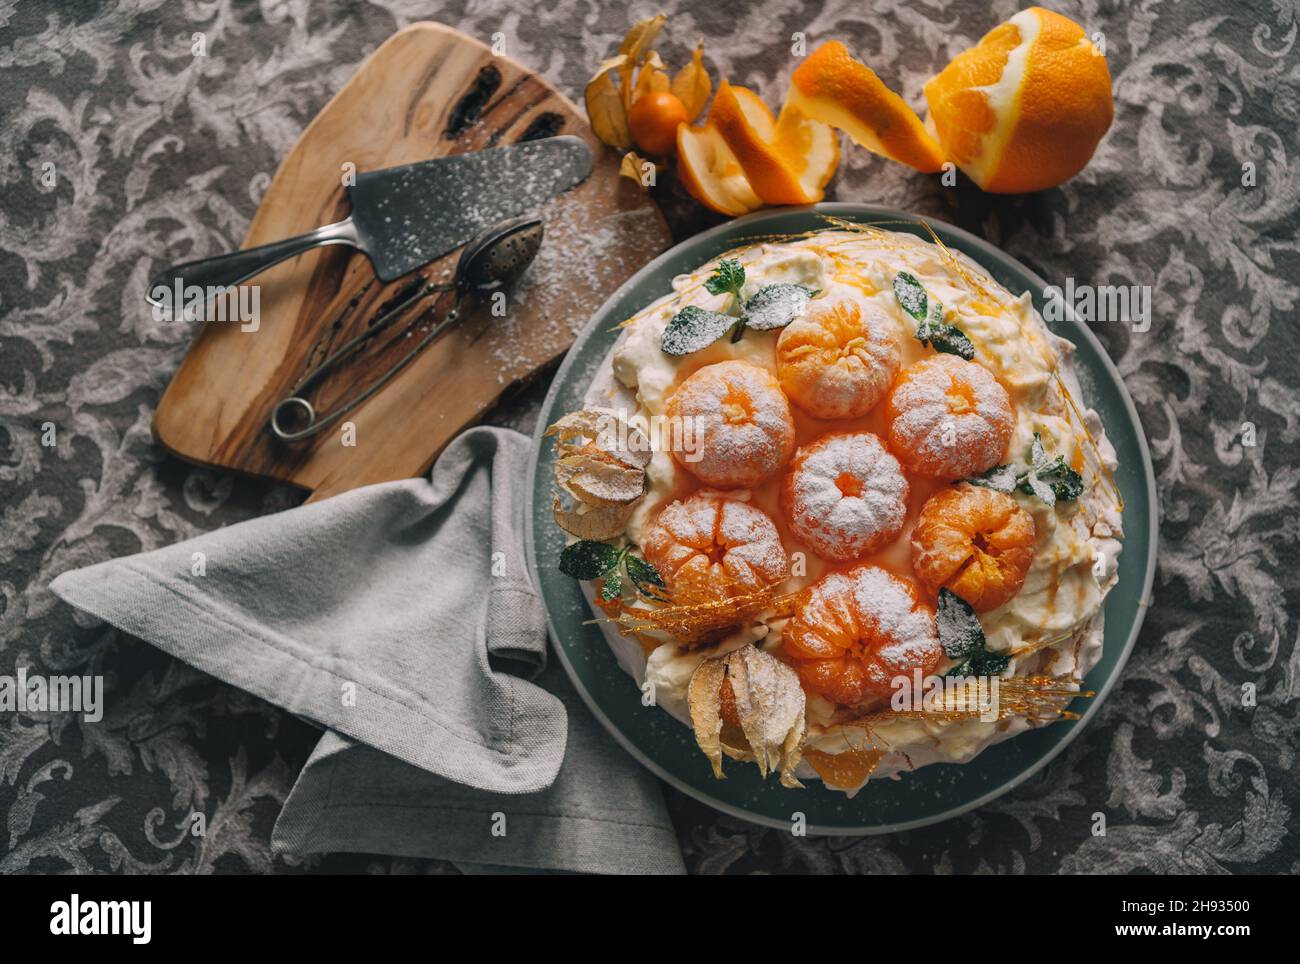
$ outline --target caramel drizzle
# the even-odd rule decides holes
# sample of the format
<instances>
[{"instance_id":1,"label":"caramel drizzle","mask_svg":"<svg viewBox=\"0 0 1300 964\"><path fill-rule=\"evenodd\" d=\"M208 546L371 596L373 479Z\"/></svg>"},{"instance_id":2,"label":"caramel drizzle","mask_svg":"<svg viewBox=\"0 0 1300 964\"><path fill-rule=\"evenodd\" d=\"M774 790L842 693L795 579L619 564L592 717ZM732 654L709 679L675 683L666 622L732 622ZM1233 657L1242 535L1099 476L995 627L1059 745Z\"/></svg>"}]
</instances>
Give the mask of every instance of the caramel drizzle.
<instances>
[{"instance_id":1,"label":"caramel drizzle","mask_svg":"<svg viewBox=\"0 0 1300 964\"><path fill-rule=\"evenodd\" d=\"M1064 708L1076 697L1090 698L1096 695L1094 691L1068 688L1075 681L1070 678L1037 675L1022 677L999 677L997 721L1019 716L1037 722L1080 719L1080 715ZM835 724L837 726L862 727L869 732L871 725L893 718L912 718L947 723L980 719L980 707L967 705L964 686L959 693L943 692L943 707L906 710L879 710Z\"/></svg>"}]
</instances>

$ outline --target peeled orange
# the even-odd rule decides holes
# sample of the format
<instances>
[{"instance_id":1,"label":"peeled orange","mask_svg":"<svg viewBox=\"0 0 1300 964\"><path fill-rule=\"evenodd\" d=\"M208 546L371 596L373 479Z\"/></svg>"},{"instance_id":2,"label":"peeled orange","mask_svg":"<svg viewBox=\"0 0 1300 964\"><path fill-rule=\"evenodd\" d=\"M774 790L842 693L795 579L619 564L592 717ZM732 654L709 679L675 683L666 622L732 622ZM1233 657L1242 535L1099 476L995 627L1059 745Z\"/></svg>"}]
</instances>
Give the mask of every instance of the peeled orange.
<instances>
[{"instance_id":1,"label":"peeled orange","mask_svg":"<svg viewBox=\"0 0 1300 964\"><path fill-rule=\"evenodd\" d=\"M1024 193L1053 187L1076 175L1087 164L1113 119L1111 80L1105 60L1076 22L1039 6L1019 12L984 36L975 47L961 53L923 89L930 109L928 122L948 156L982 189L996 193Z\"/></svg>"}]
</instances>

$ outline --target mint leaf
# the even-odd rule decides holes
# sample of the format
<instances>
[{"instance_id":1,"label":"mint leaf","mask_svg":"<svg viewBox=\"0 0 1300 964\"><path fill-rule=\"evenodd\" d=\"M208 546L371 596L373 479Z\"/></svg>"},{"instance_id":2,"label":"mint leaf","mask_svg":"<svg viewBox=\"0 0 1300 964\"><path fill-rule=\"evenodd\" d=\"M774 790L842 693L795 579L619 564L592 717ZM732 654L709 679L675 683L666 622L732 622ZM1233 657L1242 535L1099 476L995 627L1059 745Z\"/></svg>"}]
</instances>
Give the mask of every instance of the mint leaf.
<instances>
[{"instance_id":1,"label":"mint leaf","mask_svg":"<svg viewBox=\"0 0 1300 964\"><path fill-rule=\"evenodd\" d=\"M966 478L964 481L972 485L988 488L1006 494L1013 492L1019 482L1019 474L1014 466L1010 464L993 467L978 476Z\"/></svg>"},{"instance_id":2,"label":"mint leaf","mask_svg":"<svg viewBox=\"0 0 1300 964\"><path fill-rule=\"evenodd\" d=\"M605 575L603 584L600 593L600 598L605 601L611 601L621 596L622 590L622 579L618 569L614 568Z\"/></svg>"},{"instance_id":3,"label":"mint leaf","mask_svg":"<svg viewBox=\"0 0 1300 964\"><path fill-rule=\"evenodd\" d=\"M1035 431L1029 452L1030 465L1034 471L1038 471L1047 467L1051 460L1042 441L1040 433Z\"/></svg>"},{"instance_id":4,"label":"mint leaf","mask_svg":"<svg viewBox=\"0 0 1300 964\"><path fill-rule=\"evenodd\" d=\"M928 297L924 286L911 273L902 272L895 276L893 283L893 289L897 299L904 310L918 322L923 324L926 320L928 313Z\"/></svg>"},{"instance_id":5,"label":"mint leaf","mask_svg":"<svg viewBox=\"0 0 1300 964\"><path fill-rule=\"evenodd\" d=\"M1039 433L1035 433L1029 452L1031 468L1017 479L1022 492L1035 495L1051 507L1058 501L1070 501L1082 494L1084 486L1082 476L1071 467L1061 455L1050 456Z\"/></svg>"},{"instance_id":6,"label":"mint leaf","mask_svg":"<svg viewBox=\"0 0 1300 964\"><path fill-rule=\"evenodd\" d=\"M964 675L989 676L999 676L1008 668L1010 661L1010 657L1004 654L995 653L985 650L978 654L970 661L973 672Z\"/></svg>"},{"instance_id":7,"label":"mint leaf","mask_svg":"<svg viewBox=\"0 0 1300 964\"><path fill-rule=\"evenodd\" d=\"M965 660L982 651L987 643L982 625L972 607L964 600L946 588L940 588L938 595L936 622L939 639L948 659Z\"/></svg>"},{"instance_id":8,"label":"mint leaf","mask_svg":"<svg viewBox=\"0 0 1300 964\"><path fill-rule=\"evenodd\" d=\"M1056 501L1055 492L1051 486L1039 478L1035 472L1031 471L1025 475L1021 484L1021 490L1037 497L1049 507L1054 506Z\"/></svg>"},{"instance_id":9,"label":"mint leaf","mask_svg":"<svg viewBox=\"0 0 1300 964\"><path fill-rule=\"evenodd\" d=\"M664 353L675 356L686 355L702 349L718 340L738 321L734 316L706 310L693 305L686 307L671 319L661 338L661 349Z\"/></svg>"},{"instance_id":10,"label":"mint leaf","mask_svg":"<svg viewBox=\"0 0 1300 964\"><path fill-rule=\"evenodd\" d=\"M654 566L640 558L629 554L624 557L624 566L629 577L636 589L644 595L652 599L661 600L665 599L665 593L658 591L667 588L662 577Z\"/></svg>"},{"instance_id":11,"label":"mint leaf","mask_svg":"<svg viewBox=\"0 0 1300 964\"><path fill-rule=\"evenodd\" d=\"M565 575L582 580L593 580L604 575L617 567L621 551L607 543L590 540L582 540L571 544L562 551L559 561L559 569Z\"/></svg>"},{"instance_id":12,"label":"mint leaf","mask_svg":"<svg viewBox=\"0 0 1300 964\"><path fill-rule=\"evenodd\" d=\"M1082 476L1065 463L1064 459L1058 456L1057 461L1044 471L1037 473L1037 477L1051 488L1057 501L1069 501L1077 498L1082 494L1084 486Z\"/></svg>"},{"instance_id":13,"label":"mint leaf","mask_svg":"<svg viewBox=\"0 0 1300 964\"><path fill-rule=\"evenodd\" d=\"M717 295L731 293L739 297L739 292L744 284L746 276L745 270L739 261L731 259L723 259L712 275L705 283L705 287L712 294Z\"/></svg>"},{"instance_id":14,"label":"mint leaf","mask_svg":"<svg viewBox=\"0 0 1300 964\"><path fill-rule=\"evenodd\" d=\"M923 344L939 352L957 355L968 361L974 358L976 348L961 329L943 321L945 309L939 301L930 299L923 285L911 273L903 272L895 276L893 289L901 307L918 322L915 337Z\"/></svg>"},{"instance_id":15,"label":"mint leaf","mask_svg":"<svg viewBox=\"0 0 1300 964\"><path fill-rule=\"evenodd\" d=\"M946 323L939 326L935 332L928 339L931 346L938 352L956 355L967 361L973 360L975 353L975 347L968 337L958 327Z\"/></svg>"},{"instance_id":16,"label":"mint leaf","mask_svg":"<svg viewBox=\"0 0 1300 964\"><path fill-rule=\"evenodd\" d=\"M782 328L804 314L810 300L816 292L802 285L786 283L764 286L746 302L741 317L742 324L754 330L764 331Z\"/></svg>"}]
</instances>

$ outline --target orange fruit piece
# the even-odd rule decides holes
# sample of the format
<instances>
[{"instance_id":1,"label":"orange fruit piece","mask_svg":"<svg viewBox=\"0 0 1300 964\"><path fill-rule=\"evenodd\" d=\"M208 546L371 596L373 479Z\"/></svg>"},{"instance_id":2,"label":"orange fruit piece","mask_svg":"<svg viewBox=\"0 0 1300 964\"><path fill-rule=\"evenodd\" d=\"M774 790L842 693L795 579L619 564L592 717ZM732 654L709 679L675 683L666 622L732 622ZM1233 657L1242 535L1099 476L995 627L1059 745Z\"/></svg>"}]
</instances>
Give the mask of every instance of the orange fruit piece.
<instances>
[{"instance_id":1,"label":"orange fruit piece","mask_svg":"<svg viewBox=\"0 0 1300 964\"><path fill-rule=\"evenodd\" d=\"M673 456L682 467L708 485L723 488L750 487L759 485L780 471L793 453L795 432L789 403L774 376L764 369L736 359L702 367L683 381L668 399L664 410L674 428L671 441Z\"/></svg>"},{"instance_id":2,"label":"orange fruit piece","mask_svg":"<svg viewBox=\"0 0 1300 964\"><path fill-rule=\"evenodd\" d=\"M1034 558L1035 522L1012 496L985 488L964 485L938 491L924 504L912 534L914 569L919 580L934 593L945 587L969 603L978 612L987 612L1007 602L1019 592Z\"/></svg>"},{"instance_id":3,"label":"orange fruit piece","mask_svg":"<svg viewBox=\"0 0 1300 964\"><path fill-rule=\"evenodd\" d=\"M876 153L927 173L939 172L945 160L941 147L926 129L917 115L898 94L888 88L871 69L851 56L844 44L838 41L829 41L812 52L794 72L787 101L808 116L845 131L856 143Z\"/></svg>"},{"instance_id":4,"label":"orange fruit piece","mask_svg":"<svg viewBox=\"0 0 1300 964\"><path fill-rule=\"evenodd\" d=\"M792 532L823 558L838 561L857 559L884 547L898 537L905 523L909 488L896 458L888 452L875 435L866 432L846 433L829 434L796 451L782 488L782 503Z\"/></svg>"},{"instance_id":5,"label":"orange fruit piece","mask_svg":"<svg viewBox=\"0 0 1300 964\"><path fill-rule=\"evenodd\" d=\"M777 376L789 399L813 417L825 420L863 417L882 399L899 371L902 353L891 320L877 308L870 306L865 314L856 302L839 301L831 303L813 302L813 311L783 328L776 345Z\"/></svg>"},{"instance_id":6,"label":"orange fruit piece","mask_svg":"<svg viewBox=\"0 0 1300 964\"><path fill-rule=\"evenodd\" d=\"M715 127L708 122L695 126L680 124L677 129L678 174L680 181L689 193L704 205L719 213L734 217L757 210L763 203L751 186L737 158Z\"/></svg>"},{"instance_id":7,"label":"orange fruit piece","mask_svg":"<svg viewBox=\"0 0 1300 964\"><path fill-rule=\"evenodd\" d=\"M892 681L901 676L910 677L918 669L923 677L934 673L942 657L933 611L920 600L915 586L876 566L860 565L848 570L825 575L809 588L807 597L783 630L783 650L800 676L804 688L842 706L854 706L869 698L890 698Z\"/></svg>"},{"instance_id":8,"label":"orange fruit piece","mask_svg":"<svg viewBox=\"0 0 1300 964\"><path fill-rule=\"evenodd\" d=\"M690 120L685 106L678 97L667 91L648 91L635 100L628 115L629 132L635 144L648 154L658 157L671 153L677 142L677 128Z\"/></svg>"},{"instance_id":9,"label":"orange fruit piece","mask_svg":"<svg viewBox=\"0 0 1300 964\"><path fill-rule=\"evenodd\" d=\"M839 135L832 127L809 117L791 103L787 97L776 123L776 149L797 176L811 204L823 199L825 187L837 170L839 161Z\"/></svg>"},{"instance_id":10,"label":"orange fruit piece","mask_svg":"<svg viewBox=\"0 0 1300 964\"><path fill-rule=\"evenodd\" d=\"M996 193L1023 193L1054 187L1076 175L1087 164L1113 119L1111 80L1106 61L1075 21L1040 7L1030 7L988 32L976 46L960 54L924 86L931 125L948 156L982 189Z\"/></svg>"},{"instance_id":11,"label":"orange fruit piece","mask_svg":"<svg viewBox=\"0 0 1300 964\"><path fill-rule=\"evenodd\" d=\"M750 90L723 81L716 92L708 118L736 157L753 189L764 203L776 205L803 205L821 200L824 186L838 163L838 148L831 128L811 120L797 109L785 109L779 123L763 101Z\"/></svg>"},{"instance_id":12,"label":"orange fruit piece","mask_svg":"<svg viewBox=\"0 0 1300 964\"><path fill-rule=\"evenodd\" d=\"M952 480L973 476L1001 463L1015 429L1015 416L1007 392L985 367L950 354L935 354L905 369L898 377L885 400L889 447L907 469L921 475Z\"/></svg>"},{"instance_id":13,"label":"orange fruit piece","mask_svg":"<svg viewBox=\"0 0 1300 964\"><path fill-rule=\"evenodd\" d=\"M721 600L758 591L787 579L790 572L789 560L773 521L761 509L715 492L694 493L688 500L673 502L661 510L643 543L644 556L662 575L675 605L691 605Z\"/></svg>"}]
</instances>

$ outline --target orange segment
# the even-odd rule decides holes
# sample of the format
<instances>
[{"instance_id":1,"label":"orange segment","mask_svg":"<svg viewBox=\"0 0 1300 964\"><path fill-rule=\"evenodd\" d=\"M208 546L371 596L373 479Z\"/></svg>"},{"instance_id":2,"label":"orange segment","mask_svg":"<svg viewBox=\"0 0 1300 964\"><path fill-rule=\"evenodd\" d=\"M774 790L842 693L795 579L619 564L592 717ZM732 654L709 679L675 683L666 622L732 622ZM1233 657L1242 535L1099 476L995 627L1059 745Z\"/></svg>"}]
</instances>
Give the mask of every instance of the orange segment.
<instances>
[{"instance_id":1,"label":"orange segment","mask_svg":"<svg viewBox=\"0 0 1300 964\"><path fill-rule=\"evenodd\" d=\"M795 71L787 102L807 116L843 130L858 144L876 153L928 173L939 172L945 160L942 149L925 128L917 115L900 96L888 88L869 67L852 57L843 43L831 40L812 52Z\"/></svg>"},{"instance_id":2,"label":"orange segment","mask_svg":"<svg viewBox=\"0 0 1300 964\"><path fill-rule=\"evenodd\" d=\"M713 125L708 123L699 126L681 125L677 128L678 174L683 185L693 197L710 208L725 215L738 216L760 208L763 202L754 191L735 155Z\"/></svg>"},{"instance_id":3,"label":"orange segment","mask_svg":"<svg viewBox=\"0 0 1300 964\"><path fill-rule=\"evenodd\" d=\"M766 204L795 205L814 203L822 198L822 189L838 161L838 147L833 145L833 132L796 110L783 113L784 124L778 122L764 102L750 90L722 81L709 112L709 119L734 153L753 189Z\"/></svg>"},{"instance_id":4,"label":"orange segment","mask_svg":"<svg viewBox=\"0 0 1300 964\"><path fill-rule=\"evenodd\" d=\"M835 128L809 117L786 99L776 125L776 146L778 154L784 158L799 179L805 194L814 203L823 199L825 188L837 169L839 161L839 139Z\"/></svg>"},{"instance_id":5,"label":"orange segment","mask_svg":"<svg viewBox=\"0 0 1300 964\"><path fill-rule=\"evenodd\" d=\"M976 46L960 54L924 87L930 111L929 123L946 152L982 189L997 193L1020 193L1051 188L1076 175L1088 162L1113 119L1111 81L1106 62L1077 23L1052 11L1035 6L1020 12L985 35Z\"/></svg>"}]
</instances>

